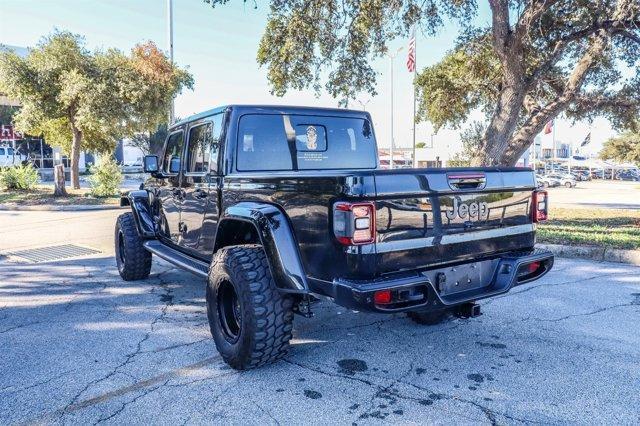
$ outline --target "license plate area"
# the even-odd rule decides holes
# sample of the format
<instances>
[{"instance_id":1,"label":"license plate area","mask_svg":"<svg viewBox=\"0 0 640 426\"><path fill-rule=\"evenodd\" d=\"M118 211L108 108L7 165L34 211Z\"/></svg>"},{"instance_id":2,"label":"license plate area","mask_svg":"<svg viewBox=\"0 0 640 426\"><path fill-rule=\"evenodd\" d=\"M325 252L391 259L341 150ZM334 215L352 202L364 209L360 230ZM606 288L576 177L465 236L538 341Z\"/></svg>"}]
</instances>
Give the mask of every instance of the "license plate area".
<instances>
[{"instance_id":1,"label":"license plate area","mask_svg":"<svg viewBox=\"0 0 640 426\"><path fill-rule=\"evenodd\" d=\"M465 264L447 268L437 273L435 282L437 291L442 295L448 295L483 287L487 284L483 282L482 265L479 263L473 263L471 264Z\"/></svg>"}]
</instances>

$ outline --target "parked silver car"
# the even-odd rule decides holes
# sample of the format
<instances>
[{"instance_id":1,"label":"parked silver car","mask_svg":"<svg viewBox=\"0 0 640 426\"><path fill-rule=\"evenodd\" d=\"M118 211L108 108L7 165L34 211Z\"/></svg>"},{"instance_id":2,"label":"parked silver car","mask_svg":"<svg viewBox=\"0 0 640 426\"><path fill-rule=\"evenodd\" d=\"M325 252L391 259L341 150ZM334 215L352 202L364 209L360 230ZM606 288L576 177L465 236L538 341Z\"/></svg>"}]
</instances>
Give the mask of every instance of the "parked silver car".
<instances>
[{"instance_id":1,"label":"parked silver car","mask_svg":"<svg viewBox=\"0 0 640 426\"><path fill-rule=\"evenodd\" d=\"M560 186L561 184L560 180L559 180L555 178L549 177L549 175L544 175L536 174L536 181L538 186L541 187L547 188Z\"/></svg>"},{"instance_id":2,"label":"parked silver car","mask_svg":"<svg viewBox=\"0 0 640 426\"><path fill-rule=\"evenodd\" d=\"M561 183L559 184L568 188L572 188L576 186L576 180L574 176L570 174L561 174L555 173L553 174L549 174L545 176L549 178L558 180Z\"/></svg>"}]
</instances>

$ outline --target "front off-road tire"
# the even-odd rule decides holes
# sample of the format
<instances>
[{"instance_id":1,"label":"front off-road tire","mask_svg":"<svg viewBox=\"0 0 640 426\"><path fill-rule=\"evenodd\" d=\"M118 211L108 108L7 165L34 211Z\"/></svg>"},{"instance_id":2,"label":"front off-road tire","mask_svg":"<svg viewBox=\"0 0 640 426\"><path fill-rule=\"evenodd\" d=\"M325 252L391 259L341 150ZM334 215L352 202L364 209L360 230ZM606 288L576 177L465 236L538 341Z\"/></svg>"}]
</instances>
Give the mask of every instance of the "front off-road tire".
<instances>
[{"instance_id":1,"label":"front off-road tire","mask_svg":"<svg viewBox=\"0 0 640 426\"><path fill-rule=\"evenodd\" d=\"M434 325L439 324L449 319L451 311L447 309L443 310L433 311L413 311L407 312L407 316L413 321L418 324L423 325Z\"/></svg>"},{"instance_id":2,"label":"front off-road tire","mask_svg":"<svg viewBox=\"0 0 640 426\"><path fill-rule=\"evenodd\" d=\"M286 355L292 335L293 309L293 298L278 291L271 275L266 254L260 245L240 245L222 248L215 254L209 273L206 295L207 313L211 332L217 348L225 362L233 368L239 370L252 369L278 360Z\"/></svg>"},{"instance_id":3,"label":"front off-road tire","mask_svg":"<svg viewBox=\"0 0 640 426\"><path fill-rule=\"evenodd\" d=\"M116 261L119 273L122 278L127 281L144 279L148 277L150 273L152 261L152 254L143 247L144 240L139 236L132 212L121 214L117 219L115 229L115 253Z\"/></svg>"}]
</instances>

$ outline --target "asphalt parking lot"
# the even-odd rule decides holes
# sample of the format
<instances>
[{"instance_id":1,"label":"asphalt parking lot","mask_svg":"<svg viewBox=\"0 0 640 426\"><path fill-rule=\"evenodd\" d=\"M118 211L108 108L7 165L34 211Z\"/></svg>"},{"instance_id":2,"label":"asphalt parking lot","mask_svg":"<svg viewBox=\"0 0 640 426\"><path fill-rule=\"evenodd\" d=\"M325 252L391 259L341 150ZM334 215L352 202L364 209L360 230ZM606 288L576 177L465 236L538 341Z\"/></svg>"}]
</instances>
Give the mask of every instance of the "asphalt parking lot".
<instances>
[{"instance_id":1,"label":"asphalt parking lot","mask_svg":"<svg viewBox=\"0 0 640 426\"><path fill-rule=\"evenodd\" d=\"M151 278L141 282L120 281L111 252L112 225L118 211L75 213L55 212L0 212L5 230L0 238L0 252L52 244L74 243L100 251L90 256L42 263L28 263L15 258L0 259L0 424L33 423L175 424L180 423L274 424L470 423L512 424L523 423L637 424L640 420L640 268L627 265L558 259L554 270L540 281L514 289L510 294L482 302L483 316L468 320L457 319L432 327L417 326L402 315L387 316L352 312L327 303L316 306L314 319L296 318L291 352L285 360L263 369L240 373L226 367L216 351L206 323L203 281L163 263L154 263Z\"/></svg>"}]
</instances>

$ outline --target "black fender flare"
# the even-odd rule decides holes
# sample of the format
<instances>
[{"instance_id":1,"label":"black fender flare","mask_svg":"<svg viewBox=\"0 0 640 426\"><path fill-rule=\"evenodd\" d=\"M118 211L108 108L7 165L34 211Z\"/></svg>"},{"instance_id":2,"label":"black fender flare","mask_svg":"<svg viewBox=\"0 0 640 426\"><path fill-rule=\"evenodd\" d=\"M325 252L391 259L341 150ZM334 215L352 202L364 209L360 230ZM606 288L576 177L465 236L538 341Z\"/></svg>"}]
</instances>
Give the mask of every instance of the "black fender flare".
<instances>
[{"instance_id":1,"label":"black fender flare","mask_svg":"<svg viewBox=\"0 0 640 426\"><path fill-rule=\"evenodd\" d=\"M121 206L129 205L131 208L139 235L144 238L155 238L156 236L154 221L150 206L149 193L145 190L132 190L121 198Z\"/></svg>"},{"instance_id":2,"label":"black fender flare","mask_svg":"<svg viewBox=\"0 0 640 426\"><path fill-rule=\"evenodd\" d=\"M309 293L309 287L298 249L298 244L286 214L274 205L256 202L241 202L225 209L219 223L219 230L225 221L240 221L247 222L253 225L257 231L261 243L267 255L272 275L277 286L282 292L304 294ZM221 248L220 232L216 236L214 252Z\"/></svg>"}]
</instances>

